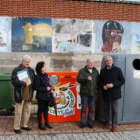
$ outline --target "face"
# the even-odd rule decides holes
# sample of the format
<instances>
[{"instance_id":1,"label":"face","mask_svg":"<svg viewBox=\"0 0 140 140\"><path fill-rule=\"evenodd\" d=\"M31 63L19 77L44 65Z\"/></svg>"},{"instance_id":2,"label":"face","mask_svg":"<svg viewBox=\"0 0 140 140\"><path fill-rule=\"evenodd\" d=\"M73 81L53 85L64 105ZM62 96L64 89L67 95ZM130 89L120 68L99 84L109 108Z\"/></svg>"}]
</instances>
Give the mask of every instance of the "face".
<instances>
[{"instance_id":1,"label":"face","mask_svg":"<svg viewBox=\"0 0 140 140\"><path fill-rule=\"evenodd\" d=\"M113 61L111 58L107 58L105 61L107 67L112 67Z\"/></svg>"},{"instance_id":2,"label":"face","mask_svg":"<svg viewBox=\"0 0 140 140\"><path fill-rule=\"evenodd\" d=\"M92 69L94 65L94 64L93 60L89 60L87 63L87 68Z\"/></svg>"},{"instance_id":3,"label":"face","mask_svg":"<svg viewBox=\"0 0 140 140\"><path fill-rule=\"evenodd\" d=\"M42 74L46 73L46 66L45 63L41 70L41 73L44 73Z\"/></svg>"},{"instance_id":4,"label":"face","mask_svg":"<svg viewBox=\"0 0 140 140\"><path fill-rule=\"evenodd\" d=\"M117 42L119 46L121 42L122 32L121 30L111 30L110 33L111 34L107 36L109 44L112 45L113 45L114 41L116 44Z\"/></svg>"},{"instance_id":5,"label":"face","mask_svg":"<svg viewBox=\"0 0 140 140\"><path fill-rule=\"evenodd\" d=\"M28 59L26 59L22 61L22 64L24 68L28 68L30 64L30 60Z\"/></svg>"}]
</instances>

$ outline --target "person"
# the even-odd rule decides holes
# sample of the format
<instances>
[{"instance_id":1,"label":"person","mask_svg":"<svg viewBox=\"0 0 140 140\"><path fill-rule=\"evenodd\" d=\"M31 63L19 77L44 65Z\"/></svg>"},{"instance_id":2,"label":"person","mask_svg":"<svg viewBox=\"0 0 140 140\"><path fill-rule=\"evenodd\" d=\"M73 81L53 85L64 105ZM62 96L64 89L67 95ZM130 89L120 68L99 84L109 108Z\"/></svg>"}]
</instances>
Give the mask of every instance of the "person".
<instances>
[{"instance_id":1,"label":"person","mask_svg":"<svg viewBox=\"0 0 140 140\"><path fill-rule=\"evenodd\" d=\"M121 24L115 21L108 21L104 24L102 34L103 46L101 50L103 51L101 52L120 52L121 50L120 44L121 44L122 35L124 31L124 30Z\"/></svg>"},{"instance_id":2,"label":"person","mask_svg":"<svg viewBox=\"0 0 140 140\"><path fill-rule=\"evenodd\" d=\"M99 74L98 70L94 67L94 64L92 59L87 59L87 63L85 67L80 70L78 75L77 80L80 84L80 88L81 104L82 105L81 112L81 123L80 127L83 128L86 126L86 113L87 103L88 105L88 110L89 108L87 122L89 128L93 128L94 122L93 123L94 115L94 106L97 98L98 90L98 86Z\"/></svg>"},{"instance_id":3,"label":"person","mask_svg":"<svg viewBox=\"0 0 140 140\"><path fill-rule=\"evenodd\" d=\"M49 81L49 78L46 72L46 67L45 62L41 61L39 62L38 62L35 69L36 69L36 71L37 75L35 76L34 85L35 90L37 91L36 98L38 101L38 109L37 113L38 121L38 126L40 130L46 130L45 126L46 127L47 127L51 129L52 128L53 128L49 122L48 119L48 99L51 95L52 94L51 91L51 85ZM42 119L42 113L43 115L45 120L45 124L43 124Z\"/></svg>"},{"instance_id":4,"label":"person","mask_svg":"<svg viewBox=\"0 0 140 140\"><path fill-rule=\"evenodd\" d=\"M113 65L113 58L110 56L106 56L105 59L105 64L106 64L105 68L101 69L100 75L99 78L99 86L100 86L102 91L102 95L104 102L105 119L105 123L104 128L109 128L110 122L112 122L112 127L111 131L113 132L117 130L117 121L118 103L118 99L122 98L121 97L121 87L125 82L125 80L122 72L121 69ZM111 112L112 119L110 119L110 114Z\"/></svg>"},{"instance_id":5,"label":"person","mask_svg":"<svg viewBox=\"0 0 140 140\"><path fill-rule=\"evenodd\" d=\"M70 33L72 44L72 50L75 51L76 43L77 45L77 40L78 30L76 20L71 20Z\"/></svg>"},{"instance_id":6,"label":"person","mask_svg":"<svg viewBox=\"0 0 140 140\"><path fill-rule=\"evenodd\" d=\"M34 70L28 65L30 65L31 57L28 55L24 55L22 58L22 64L21 64L13 70L11 77L11 81L14 87L14 98L16 103L15 106L14 126L14 132L17 133L22 133L20 129L20 125L21 127L21 129L29 131L31 131L31 129L32 128L28 127L29 117L30 119L30 114L31 100L33 96L33 91L34 91L33 87L33 83L35 75ZM24 70L27 71L28 75L30 80L24 80L20 79L19 73L23 72Z\"/></svg>"}]
</instances>

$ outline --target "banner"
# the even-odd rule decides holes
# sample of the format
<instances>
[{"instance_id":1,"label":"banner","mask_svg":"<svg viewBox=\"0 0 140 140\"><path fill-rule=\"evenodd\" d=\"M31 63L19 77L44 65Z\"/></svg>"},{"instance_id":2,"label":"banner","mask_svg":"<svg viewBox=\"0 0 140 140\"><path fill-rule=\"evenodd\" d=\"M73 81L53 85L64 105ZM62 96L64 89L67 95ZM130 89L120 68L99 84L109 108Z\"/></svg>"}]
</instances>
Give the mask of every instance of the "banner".
<instances>
[{"instance_id":1,"label":"banner","mask_svg":"<svg viewBox=\"0 0 140 140\"><path fill-rule=\"evenodd\" d=\"M76 79L78 74L78 72L49 72L47 73L50 77L50 82L53 86L52 87L54 90L54 96L56 100L57 108L51 107L49 109L49 122L65 122L76 121L80 121L81 117L81 101L79 93L80 89L80 88L79 84L78 84Z\"/></svg>"}]
</instances>

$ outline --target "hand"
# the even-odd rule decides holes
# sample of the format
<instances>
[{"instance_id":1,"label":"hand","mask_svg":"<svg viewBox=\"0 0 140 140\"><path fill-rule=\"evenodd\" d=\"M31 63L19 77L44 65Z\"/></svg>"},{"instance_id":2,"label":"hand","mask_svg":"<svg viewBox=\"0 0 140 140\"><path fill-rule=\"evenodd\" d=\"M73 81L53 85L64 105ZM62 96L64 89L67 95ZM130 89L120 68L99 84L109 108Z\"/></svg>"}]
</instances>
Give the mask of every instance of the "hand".
<instances>
[{"instance_id":1,"label":"hand","mask_svg":"<svg viewBox=\"0 0 140 140\"><path fill-rule=\"evenodd\" d=\"M29 86L30 84L30 82L26 82L26 86Z\"/></svg>"},{"instance_id":2,"label":"hand","mask_svg":"<svg viewBox=\"0 0 140 140\"><path fill-rule=\"evenodd\" d=\"M109 88L113 88L113 84L111 83L105 85L107 86L105 87Z\"/></svg>"},{"instance_id":3,"label":"hand","mask_svg":"<svg viewBox=\"0 0 140 140\"><path fill-rule=\"evenodd\" d=\"M50 91L52 89L49 87L47 87L47 91Z\"/></svg>"},{"instance_id":4,"label":"hand","mask_svg":"<svg viewBox=\"0 0 140 140\"><path fill-rule=\"evenodd\" d=\"M104 87L103 85L103 89L106 90L109 88L105 85Z\"/></svg>"},{"instance_id":5,"label":"hand","mask_svg":"<svg viewBox=\"0 0 140 140\"><path fill-rule=\"evenodd\" d=\"M111 83L110 84L110 88L113 88L114 85Z\"/></svg>"},{"instance_id":6,"label":"hand","mask_svg":"<svg viewBox=\"0 0 140 140\"><path fill-rule=\"evenodd\" d=\"M90 80L92 80L92 76L88 76L88 80L92 81Z\"/></svg>"}]
</instances>

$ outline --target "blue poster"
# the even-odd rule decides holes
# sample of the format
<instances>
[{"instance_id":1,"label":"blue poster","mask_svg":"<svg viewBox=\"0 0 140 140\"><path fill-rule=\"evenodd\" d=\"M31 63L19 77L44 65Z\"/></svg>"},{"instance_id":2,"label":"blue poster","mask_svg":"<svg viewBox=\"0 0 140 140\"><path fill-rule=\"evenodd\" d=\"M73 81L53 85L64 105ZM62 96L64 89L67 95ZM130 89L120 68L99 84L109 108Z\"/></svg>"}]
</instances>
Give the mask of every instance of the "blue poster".
<instances>
[{"instance_id":1,"label":"blue poster","mask_svg":"<svg viewBox=\"0 0 140 140\"><path fill-rule=\"evenodd\" d=\"M12 51L15 52L52 52L52 29L51 25L52 23L50 18L13 18L12 21Z\"/></svg>"}]
</instances>

